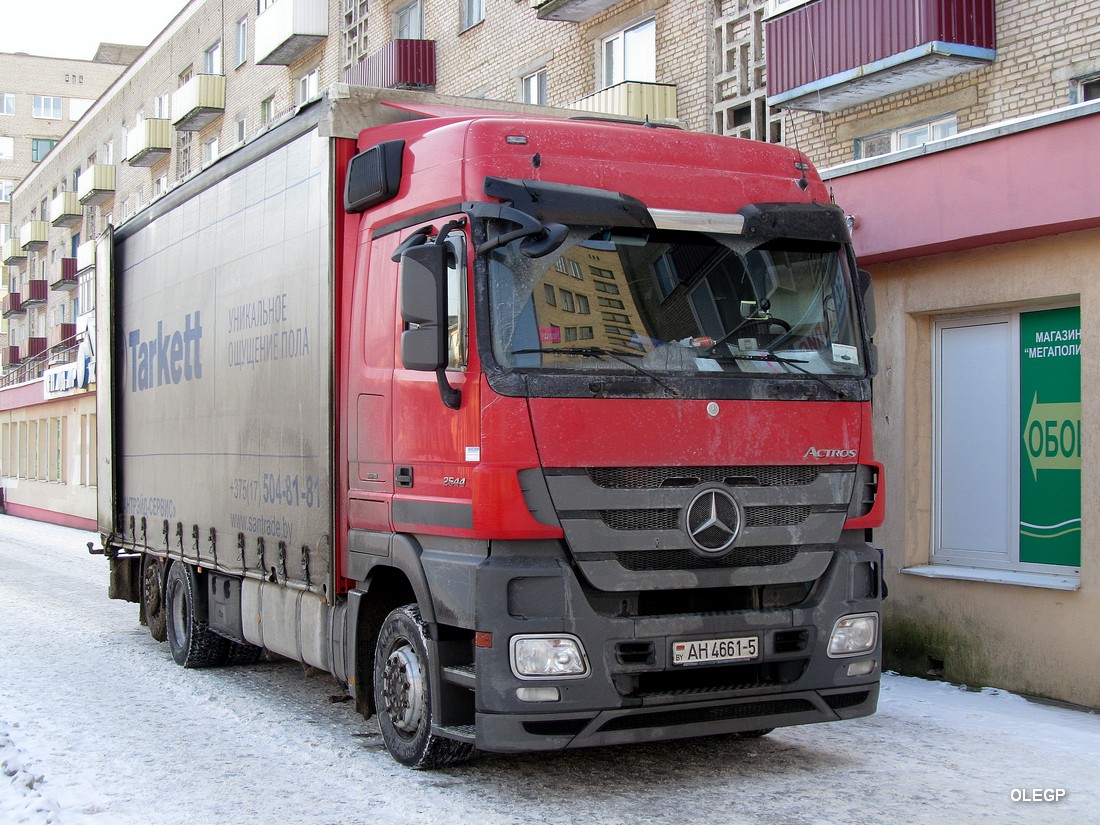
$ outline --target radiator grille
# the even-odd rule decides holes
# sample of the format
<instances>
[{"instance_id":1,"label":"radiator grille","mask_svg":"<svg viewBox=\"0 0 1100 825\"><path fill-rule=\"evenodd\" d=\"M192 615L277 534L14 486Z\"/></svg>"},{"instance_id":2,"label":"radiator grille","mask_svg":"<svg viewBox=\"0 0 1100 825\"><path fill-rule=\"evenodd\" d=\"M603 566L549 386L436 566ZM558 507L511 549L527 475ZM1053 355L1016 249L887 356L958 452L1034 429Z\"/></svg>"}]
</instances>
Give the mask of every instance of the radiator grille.
<instances>
[{"instance_id":1,"label":"radiator grille","mask_svg":"<svg viewBox=\"0 0 1100 825\"><path fill-rule=\"evenodd\" d=\"M791 562L797 555L799 550L798 546L772 546L770 547L750 547L734 549L729 555L716 559L703 558L688 550L618 552L613 555L625 569L637 572L688 569L701 569L782 565Z\"/></svg>"},{"instance_id":2,"label":"radiator grille","mask_svg":"<svg viewBox=\"0 0 1100 825\"><path fill-rule=\"evenodd\" d=\"M619 467L605 468L588 468L587 472L590 478L597 486L610 489L637 489L671 487L676 488L690 488L706 482L723 483L732 486L798 486L812 484L818 476L818 468L813 466L776 466Z\"/></svg>"}]
</instances>

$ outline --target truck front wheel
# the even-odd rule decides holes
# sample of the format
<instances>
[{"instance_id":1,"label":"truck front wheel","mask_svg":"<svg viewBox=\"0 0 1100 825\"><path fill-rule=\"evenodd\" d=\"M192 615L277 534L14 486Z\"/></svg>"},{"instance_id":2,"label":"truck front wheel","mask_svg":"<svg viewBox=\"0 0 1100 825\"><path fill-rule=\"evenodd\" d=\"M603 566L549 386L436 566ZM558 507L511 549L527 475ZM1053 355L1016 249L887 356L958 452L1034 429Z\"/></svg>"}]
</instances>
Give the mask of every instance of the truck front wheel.
<instances>
[{"instance_id":1,"label":"truck front wheel","mask_svg":"<svg viewBox=\"0 0 1100 825\"><path fill-rule=\"evenodd\" d=\"M374 657L374 693L379 725L383 740L391 756L402 764L417 769L433 769L466 760L473 752L472 745L432 735L432 691L428 655L430 639L429 629L422 619L418 605L407 605L391 612L385 620L380 631Z\"/></svg>"},{"instance_id":2,"label":"truck front wheel","mask_svg":"<svg viewBox=\"0 0 1100 825\"><path fill-rule=\"evenodd\" d=\"M205 619L205 610L200 610L198 599L201 593L194 569L186 563L177 562L170 565L165 588L167 635L173 658L176 663L186 668L210 667L225 664L229 654L230 641L210 630Z\"/></svg>"},{"instance_id":3,"label":"truck front wheel","mask_svg":"<svg viewBox=\"0 0 1100 825\"><path fill-rule=\"evenodd\" d=\"M165 641L167 637L167 620L163 588L163 562L146 553L143 557L142 592L142 606L144 618L153 639L159 642Z\"/></svg>"}]
</instances>

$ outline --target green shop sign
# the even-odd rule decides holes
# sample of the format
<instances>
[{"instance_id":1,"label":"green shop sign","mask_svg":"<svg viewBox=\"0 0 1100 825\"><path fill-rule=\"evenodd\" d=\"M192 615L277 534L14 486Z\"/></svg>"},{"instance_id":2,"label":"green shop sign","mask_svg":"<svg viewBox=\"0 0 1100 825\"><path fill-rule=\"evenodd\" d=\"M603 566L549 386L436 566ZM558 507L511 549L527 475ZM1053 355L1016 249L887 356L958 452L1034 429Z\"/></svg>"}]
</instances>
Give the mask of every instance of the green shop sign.
<instances>
[{"instance_id":1,"label":"green shop sign","mask_svg":"<svg viewBox=\"0 0 1100 825\"><path fill-rule=\"evenodd\" d=\"M1020 317L1021 360L1020 365L1020 412L1022 447L1020 467L1020 535L1019 556L1020 562L1079 567L1081 556L1081 430L1080 307L1024 313Z\"/></svg>"}]
</instances>

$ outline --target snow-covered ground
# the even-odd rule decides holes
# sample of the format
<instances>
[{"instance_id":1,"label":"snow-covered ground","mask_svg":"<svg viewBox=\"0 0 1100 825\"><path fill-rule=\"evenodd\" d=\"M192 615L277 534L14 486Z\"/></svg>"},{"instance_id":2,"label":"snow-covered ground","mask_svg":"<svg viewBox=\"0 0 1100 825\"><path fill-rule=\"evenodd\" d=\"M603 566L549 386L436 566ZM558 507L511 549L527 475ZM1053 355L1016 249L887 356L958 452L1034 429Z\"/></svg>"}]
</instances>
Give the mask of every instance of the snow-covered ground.
<instances>
[{"instance_id":1,"label":"snow-covered ground","mask_svg":"<svg viewBox=\"0 0 1100 825\"><path fill-rule=\"evenodd\" d=\"M947 684L886 675L878 715L853 722L782 729L756 742L722 738L538 755L485 755L470 764L437 773L410 772L389 759L373 722L360 718L331 678L286 662L200 671L182 671L137 622L137 606L106 599L107 561L85 553L93 534L0 516L0 825L133 825L189 823L445 823L449 825L494 825L506 823L974 823L1100 823L1100 715L1041 705L996 689L969 691Z\"/></svg>"}]
</instances>

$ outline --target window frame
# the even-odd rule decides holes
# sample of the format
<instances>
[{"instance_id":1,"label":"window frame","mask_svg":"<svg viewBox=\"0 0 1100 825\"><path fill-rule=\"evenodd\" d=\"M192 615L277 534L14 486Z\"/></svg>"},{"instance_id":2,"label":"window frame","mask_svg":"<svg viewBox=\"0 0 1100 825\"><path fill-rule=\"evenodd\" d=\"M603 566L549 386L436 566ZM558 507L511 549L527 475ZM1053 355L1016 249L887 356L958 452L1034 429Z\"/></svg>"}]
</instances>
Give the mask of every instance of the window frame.
<instances>
[{"instance_id":1,"label":"window frame","mask_svg":"<svg viewBox=\"0 0 1100 825\"><path fill-rule=\"evenodd\" d=\"M546 106L548 97L548 69L544 66L521 77L520 83L521 89L520 93L521 101L526 104ZM531 91L535 92L532 97Z\"/></svg>"},{"instance_id":2,"label":"window frame","mask_svg":"<svg viewBox=\"0 0 1100 825\"><path fill-rule=\"evenodd\" d=\"M623 82L634 82L655 83L657 75L657 51L656 16L649 16L600 37L597 44L597 75L600 89L606 89ZM630 35L637 35L642 29L652 29L652 48L651 59L646 61L646 69L652 68L652 72L644 72L645 76L633 76L632 72L628 74L630 64L631 44L637 45L640 41ZM618 52L610 56L612 64L609 74L609 46L614 50L615 44L619 44ZM648 36L644 42L647 47L651 44Z\"/></svg>"},{"instance_id":3,"label":"window frame","mask_svg":"<svg viewBox=\"0 0 1100 825\"><path fill-rule=\"evenodd\" d=\"M929 560L927 567L907 568L905 572L942 577L971 578L976 573L1010 583L1033 584L1080 577L1081 567L1076 566L1020 561L1021 496L1021 463L1026 460L1021 449L1021 350L1021 317L1026 314L1068 308L1080 309L1080 305L1059 303L1028 306L997 312L946 315L932 319L931 353L932 357L932 445L931 452L932 482ZM952 458L943 457L945 448L951 448L943 429L950 423L945 420L944 353L944 331L1004 325L1006 411L1003 419L978 411L976 426L984 432L994 432L998 425L1003 425L1007 468L1003 501L1007 533L1003 547L987 549L944 547L945 503L957 502L959 491L952 484L966 486L970 492L962 498L971 506L975 492L946 465ZM974 388L980 394L989 392L989 387ZM983 360L984 369L994 366Z\"/></svg>"},{"instance_id":4,"label":"window frame","mask_svg":"<svg viewBox=\"0 0 1100 825\"><path fill-rule=\"evenodd\" d=\"M932 118L861 136L853 140L853 159L862 160L880 157L897 152L920 147L927 143L948 138L958 133L958 118L956 112L950 112ZM869 155L865 153L864 146L871 141L880 140L886 137L890 138L890 147L888 151ZM926 130L927 139L920 142L902 146L902 136L922 128ZM951 129L949 133L936 136L935 132L937 128L950 125Z\"/></svg>"},{"instance_id":5,"label":"window frame","mask_svg":"<svg viewBox=\"0 0 1100 825\"><path fill-rule=\"evenodd\" d=\"M461 32L464 32L474 27L484 21L486 13L485 8L485 0L460 0L461 6Z\"/></svg>"},{"instance_id":6,"label":"window frame","mask_svg":"<svg viewBox=\"0 0 1100 825\"><path fill-rule=\"evenodd\" d=\"M248 17L246 16L237 20L235 27L235 68L241 67L247 60L248 24Z\"/></svg>"},{"instance_id":7,"label":"window frame","mask_svg":"<svg viewBox=\"0 0 1100 825\"><path fill-rule=\"evenodd\" d=\"M16 112L15 109L15 95L12 93L0 92L0 116L14 116Z\"/></svg>"},{"instance_id":8,"label":"window frame","mask_svg":"<svg viewBox=\"0 0 1100 825\"><path fill-rule=\"evenodd\" d=\"M222 41L220 38L203 51L203 61L202 74L215 76L224 75L224 58L222 50Z\"/></svg>"},{"instance_id":9,"label":"window frame","mask_svg":"<svg viewBox=\"0 0 1100 825\"><path fill-rule=\"evenodd\" d=\"M410 0L410 2L403 3L394 10L391 23L393 34L393 39L424 39L424 5L423 0ZM415 19L411 16L407 12L415 12Z\"/></svg>"},{"instance_id":10,"label":"window frame","mask_svg":"<svg viewBox=\"0 0 1100 825\"><path fill-rule=\"evenodd\" d=\"M39 138L31 137L31 160L35 163L41 162L58 143L59 139L47 138ZM50 144L46 151L41 151L40 144Z\"/></svg>"},{"instance_id":11,"label":"window frame","mask_svg":"<svg viewBox=\"0 0 1100 825\"><path fill-rule=\"evenodd\" d=\"M47 95L33 95L32 110L32 116L37 119L63 120L63 98L59 96ZM45 105L48 100L50 105Z\"/></svg>"}]
</instances>

